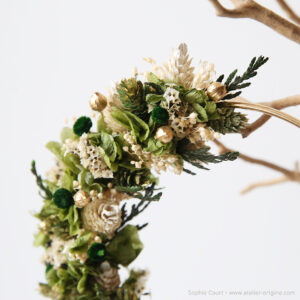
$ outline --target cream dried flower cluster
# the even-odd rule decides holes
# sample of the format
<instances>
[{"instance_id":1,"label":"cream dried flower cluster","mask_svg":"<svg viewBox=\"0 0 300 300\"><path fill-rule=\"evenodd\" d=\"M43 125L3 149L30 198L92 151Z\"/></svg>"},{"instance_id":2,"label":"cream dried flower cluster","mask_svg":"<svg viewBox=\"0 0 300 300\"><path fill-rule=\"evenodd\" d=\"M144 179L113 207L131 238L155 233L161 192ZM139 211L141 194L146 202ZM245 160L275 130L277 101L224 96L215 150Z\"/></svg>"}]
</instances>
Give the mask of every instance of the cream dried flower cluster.
<instances>
[{"instance_id":1,"label":"cream dried flower cluster","mask_svg":"<svg viewBox=\"0 0 300 300\"><path fill-rule=\"evenodd\" d=\"M130 222L153 202L159 200L162 194L156 190L157 179L154 175L169 170L177 174L193 172L185 168L186 163L201 169L206 169L206 164L236 159L238 154L230 152L219 155L211 154L207 143L222 134L239 131L245 127L247 120L245 116L228 105L224 100L236 96L233 91L241 89L243 79L232 73L223 85L221 76L215 81L216 72L213 65L207 62L201 62L196 72L185 44L181 45L172 51L170 59L160 67L153 59L147 59L152 65L154 71L146 73L145 81L140 80L136 72L135 76L113 84L106 96L98 92L94 93L90 100L90 106L97 115L95 124L88 116L82 116L77 119L72 128L63 128L61 135L61 142L49 142L46 147L55 154L57 160L55 166L47 172L47 180L43 180L37 173L33 161L32 169L44 200L43 208L36 216L42 221L34 243L45 248L43 261L46 266L46 283L40 285L41 292L52 299L71 300L139 300L145 292L145 284L148 272L141 270L131 270L128 279L120 283L119 268L126 267L137 258L143 247L138 232L148 224L131 226ZM253 72L265 61L260 58L251 62L247 72Z\"/></svg>"}]
</instances>

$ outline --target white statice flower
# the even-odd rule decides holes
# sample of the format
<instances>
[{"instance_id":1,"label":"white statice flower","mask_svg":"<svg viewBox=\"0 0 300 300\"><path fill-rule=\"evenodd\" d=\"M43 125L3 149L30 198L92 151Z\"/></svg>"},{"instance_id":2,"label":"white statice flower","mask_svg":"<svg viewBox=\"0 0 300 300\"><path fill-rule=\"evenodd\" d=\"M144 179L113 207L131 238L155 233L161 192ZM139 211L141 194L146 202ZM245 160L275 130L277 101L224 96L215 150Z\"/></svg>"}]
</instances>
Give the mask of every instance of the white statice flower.
<instances>
[{"instance_id":1,"label":"white statice flower","mask_svg":"<svg viewBox=\"0 0 300 300\"><path fill-rule=\"evenodd\" d=\"M213 64L206 61L200 61L199 64L198 70L194 77L191 87L194 88L198 89L202 89L206 88L215 80L216 72Z\"/></svg>"},{"instance_id":2,"label":"white statice flower","mask_svg":"<svg viewBox=\"0 0 300 300\"><path fill-rule=\"evenodd\" d=\"M179 91L171 87L167 87L167 88L163 96L166 99L161 104L162 107L168 110L169 116L169 117L171 120L173 119L181 113L184 113L184 111L181 111L184 106L179 96Z\"/></svg>"},{"instance_id":3,"label":"white statice flower","mask_svg":"<svg viewBox=\"0 0 300 300\"><path fill-rule=\"evenodd\" d=\"M45 175L47 180L54 183L58 183L59 184L64 172L65 167L63 163L60 160L56 159L55 160L55 164L52 168L47 171Z\"/></svg>"},{"instance_id":4,"label":"white statice flower","mask_svg":"<svg viewBox=\"0 0 300 300\"><path fill-rule=\"evenodd\" d=\"M188 135L189 135L192 130L196 124L197 122L197 115L194 111L187 116L179 116L174 118L170 118L171 123L170 124L170 125L174 132L176 137L180 139L184 138Z\"/></svg>"},{"instance_id":5,"label":"white statice flower","mask_svg":"<svg viewBox=\"0 0 300 300\"><path fill-rule=\"evenodd\" d=\"M163 96L165 99L166 107L167 109L171 109L173 105L180 105L181 101L179 97L179 91L169 86L166 90Z\"/></svg>"},{"instance_id":6,"label":"white statice flower","mask_svg":"<svg viewBox=\"0 0 300 300\"><path fill-rule=\"evenodd\" d=\"M178 156L174 154L169 154L165 155L159 156L152 155L152 168L157 172L155 173L161 174L162 171L165 172L168 170L172 172L177 175L181 174L183 169L183 165L182 162Z\"/></svg>"},{"instance_id":7,"label":"white statice flower","mask_svg":"<svg viewBox=\"0 0 300 300\"><path fill-rule=\"evenodd\" d=\"M92 200L88 205L84 207L82 211L82 215L83 225L86 230L106 234L108 238L112 238L116 230L121 224L122 219L121 216L121 210L119 205L120 201L130 198L126 193L121 193L114 189L108 189L103 192L98 194L95 190L90 193Z\"/></svg>"},{"instance_id":8,"label":"white statice flower","mask_svg":"<svg viewBox=\"0 0 300 300\"><path fill-rule=\"evenodd\" d=\"M43 257L42 258L43 263L47 264L48 263L52 265L56 269L60 267L60 266L68 261L68 251L67 251L74 242L74 240L65 241L55 236L53 236L51 243L51 244L46 250Z\"/></svg>"},{"instance_id":9,"label":"white statice flower","mask_svg":"<svg viewBox=\"0 0 300 300\"><path fill-rule=\"evenodd\" d=\"M220 134L216 132L211 128L207 126L204 124L198 123L193 129L187 137L188 138L190 142L198 147L204 146L206 142L214 140L220 138Z\"/></svg>"},{"instance_id":10,"label":"white statice flower","mask_svg":"<svg viewBox=\"0 0 300 300\"><path fill-rule=\"evenodd\" d=\"M181 43L178 48L172 50L169 60L161 66L158 66L154 60L150 58L144 59L151 64L153 69L153 73L160 78L163 79L176 82L176 83L190 89L194 76L194 67L191 66L192 58L189 57L187 46L185 43Z\"/></svg>"},{"instance_id":11,"label":"white statice flower","mask_svg":"<svg viewBox=\"0 0 300 300\"><path fill-rule=\"evenodd\" d=\"M173 154L168 154L157 156L150 152L143 150L141 146L136 143L134 137L128 131L124 136L125 141L130 145L125 147L124 146L123 150L128 153L135 159L130 162L137 168L145 167L149 169L153 168L156 173L160 174L162 171L165 172L168 170L176 174L180 174L182 172L183 168L182 162L178 156Z\"/></svg>"},{"instance_id":12,"label":"white statice flower","mask_svg":"<svg viewBox=\"0 0 300 300\"><path fill-rule=\"evenodd\" d=\"M134 291L135 289L135 292L139 299L141 297L143 293L145 293L147 281L148 281L150 274L151 273L147 270L139 270L135 272L138 274L137 282L136 280Z\"/></svg>"},{"instance_id":13,"label":"white statice flower","mask_svg":"<svg viewBox=\"0 0 300 300\"><path fill-rule=\"evenodd\" d=\"M69 139L66 140L64 145L65 153L73 153L78 155L81 163L83 167L88 168L93 175L94 178L112 178L113 174L106 164L101 155L98 148L92 145L90 145L86 133L85 133L80 137L79 141L76 141Z\"/></svg>"}]
</instances>

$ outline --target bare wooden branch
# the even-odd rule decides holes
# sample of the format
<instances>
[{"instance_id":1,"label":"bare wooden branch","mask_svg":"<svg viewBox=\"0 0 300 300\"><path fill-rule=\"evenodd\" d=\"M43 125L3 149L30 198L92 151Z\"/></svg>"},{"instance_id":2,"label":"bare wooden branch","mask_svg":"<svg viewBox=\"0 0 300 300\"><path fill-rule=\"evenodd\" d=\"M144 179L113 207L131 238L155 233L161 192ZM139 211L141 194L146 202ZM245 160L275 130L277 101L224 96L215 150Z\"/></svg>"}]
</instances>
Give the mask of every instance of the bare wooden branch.
<instances>
[{"instance_id":1,"label":"bare wooden branch","mask_svg":"<svg viewBox=\"0 0 300 300\"><path fill-rule=\"evenodd\" d=\"M280 99L270 102L262 102L259 104L261 104L280 110L288 107L300 105L300 95L294 95L292 96L291 96ZM244 138L249 137L248 136L267 122L271 117L272 116L266 115L265 114L260 117L254 122L241 131L241 133L243 137ZM244 100L246 99L240 98Z\"/></svg>"},{"instance_id":2,"label":"bare wooden branch","mask_svg":"<svg viewBox=\"0 0 300 300\"><path fill-rule=\"evenodd\" d=\"M236 8L232 9L229 9L225 7L217 0L209 0L215 8L216 12L218 16L234 18L249 18L255 20L264 24L272 29L278 33L300 44L300 26L297 25L283 18L269 9L263 6L252 0L231 0Z\"/></svg>"},{"instance_id":3,"label":"bare wooden branch","mask_svg":"<svg viewBox=\"0 0 300 300\"><path fill-rule=\"evenodd\" d=\"M287 3L285 0L277 0L278 3L288 16L289 18L299 25L300 25L300 18L294 11Z\"/></svg>"},{"instance_id":4,"label":"bare wooden branch","mask_svg":"<svg viewBox=\"0 0 300 300\"><path fill-rule=\"evenodd\" d=\"M295 164L295 168L294 170L290 170L273 163L263 160L251 157L247 155L240 153L239 158L247 162L260 165L276 171L282 173L284 176L280 178L261 182L258 182L250 185L243 190L242 193L245 193L257 187L270 185L287 181L291 181L295 182L300 183L300 175L298 163ZM222 143L218 140L214 140L214 143L218 146L220 153L223 153L231 151L236 151L227 147Z\"/></svg>"},{"instance_id":5,"label":"bare wooden branch","mask_svg":"<svg viewBox=\"0 0 300 300\"><path fill-rule=\"evenodd\" d=\"M240 191L241 194L245 194L259 187L264 187L281 183L288 182L289 180L286 176L282 176L284 177L281 177L274 179L263 181L258 182L250 184L244 188L244 189Z\"/></svg>"}]
</instances>

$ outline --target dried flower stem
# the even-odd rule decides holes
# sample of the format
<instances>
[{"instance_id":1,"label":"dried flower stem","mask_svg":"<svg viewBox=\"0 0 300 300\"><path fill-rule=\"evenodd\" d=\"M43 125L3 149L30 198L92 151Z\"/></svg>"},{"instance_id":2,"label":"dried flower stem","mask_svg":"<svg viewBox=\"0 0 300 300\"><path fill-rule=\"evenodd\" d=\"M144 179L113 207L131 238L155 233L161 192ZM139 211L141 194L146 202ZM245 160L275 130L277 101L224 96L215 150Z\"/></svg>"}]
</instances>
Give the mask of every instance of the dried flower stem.
<instances>
[{"instance_id":1,"label":"dried flower stem","mask_svg":"<svg viewBox=\"0 0 300 300\"><path fill-rule=\"evenodd\" d=\"M217 0L209 0L215 8L218 16L234 18L249 18L260 22L271 28L275 31L291 40L295 41L296 43L300 44L300 26L297 25L283 18L269 9L263 6L252 0L231 0L234 5L235 9L229 9L225 7Z\"/></svg>"},{"instance_id":2,"label":"dried flower stem","mask_svg":"<svg viewBox=\"0 0 300 300\"><path fill-rule=\"evenodd\" d=\"M290 170L270 162L263 160L251 157L247 155L240 153L239 158L250 163L261 165L281 173L285 176L276 179L260 182L255 183L250 185L244 189L242 191L243 194L252 190L257 187L271 185L287 181L292 181L300 183L300 175L298 163L295 164L295 168L294 170ZM226 147L225 145L218 140L214 140L214 142L219 148L220 153L235 151Z\"/></svg>"},{"instance_id":3,"label":"dried flower stem","mask_svg":"<svg viewBox=\"0 0 300 300\"><path fill-rule=\"evenodd\" d=\"M222 101L222 103L230 107L232 107L246 109L262 112L265 114L272 116L275 116L288 122L298 127L300 127L300 120L292 116L270 106L265 106L267 105L253 103L244 101L245 100L239 100L233 99L235 100L230 100Z\"/></svg>"},{"instance_id":4,"label":"dried flower stem","mask_svg":"<svg viewBox=\"0 0 300 300\"><path fill-rule=\"evenodd\" d=\"M292 96L286 97L281 99L275 100L271 102L265 102L259 103L279 110L280 110L287 107L293 106L300 105L300 95L294 95ZM259 128L267 122L271 117L271 116L264 114L251 124L241 131L241 133L243 137L244 138L248 137L250 134ZM245 99L240 97L241 100L248 101Z\"/></svg>"},{"instance_id":5,"label":"dried flower stem","mask_svg":"<svg viewBox=\"0 0 300 300\"><path fill-rule=\"evenodd\" d=\"M296 23L300 25L300 18L287 3L285 0L277 0L278 3L288 16L288 17Z\"/></svg>"}]
</instances>

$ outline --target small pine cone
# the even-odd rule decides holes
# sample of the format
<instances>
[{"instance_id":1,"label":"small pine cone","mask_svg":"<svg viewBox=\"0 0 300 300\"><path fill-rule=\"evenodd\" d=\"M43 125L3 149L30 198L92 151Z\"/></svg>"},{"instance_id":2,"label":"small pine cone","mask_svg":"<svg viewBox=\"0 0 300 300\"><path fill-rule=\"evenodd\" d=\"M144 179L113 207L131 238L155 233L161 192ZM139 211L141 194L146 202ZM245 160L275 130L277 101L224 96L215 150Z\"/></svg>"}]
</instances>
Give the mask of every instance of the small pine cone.
<instances>
[{"instance_id":1,"label":"small pine cone","mask_svg":"<svg viewBox=\"0 0 300 300\"><path fill-rule=\"evenodd\" d=\"M146 109L146 102L144 101L143 94L143 82L139 81L134 78L128 78L130 79L125 79L121 81L117 88L117 91L124 108L141 117L143 117L143 115Z\"/></svg>"},{"instance_id":2,"label":"small pine cone","mask_svg":"<svg viewBox=\"0 0 300 300\"><path fill-rule=\"evenodd\" d=\"M126 169L119 169L119 170L116 174L116 181L118 185L123 186L127 186L142 185L151 183L149 181L150 171L146 169L143 169L134 171L130 171Z\"/></svg>"},{"instance_id":3,"label":"small pine cone","mask_svg":"<svg viewBox=\"0 0 300 300\"><path fill-rule=\"evenodd\" d=\"M106 261L101 264L99 268L100 274L96 279L100 286L107 291L113 291L117 289L119 287L120 283L120 279L118 271L118 269L110 266L109 262Z\"/></svg>"},{"instance_id":4,"label":"small pine cone","mask_svg":"<svg viewBox=\"0 0 300 300\"><path fill-rule=\"evenodd\" d=\"M239 132L247 126L248 121L247 117L243 114L239 112L235 112L234 109L230 108L219 108L218 111L220 115L220 119L210 121L208 125L215 131L223 134L230 133L237 133Z\"/></svg>"}]
</instances>

